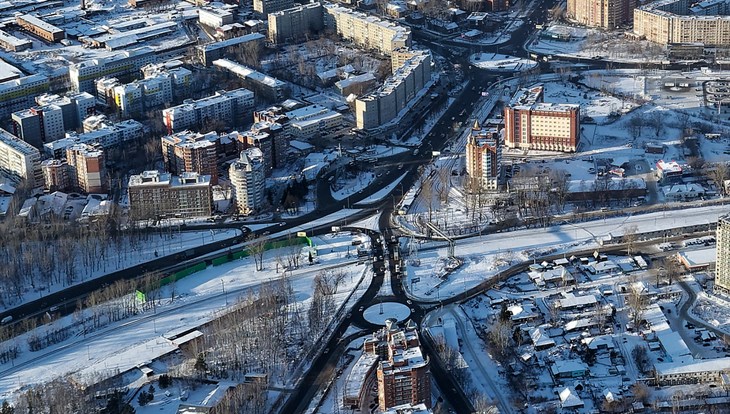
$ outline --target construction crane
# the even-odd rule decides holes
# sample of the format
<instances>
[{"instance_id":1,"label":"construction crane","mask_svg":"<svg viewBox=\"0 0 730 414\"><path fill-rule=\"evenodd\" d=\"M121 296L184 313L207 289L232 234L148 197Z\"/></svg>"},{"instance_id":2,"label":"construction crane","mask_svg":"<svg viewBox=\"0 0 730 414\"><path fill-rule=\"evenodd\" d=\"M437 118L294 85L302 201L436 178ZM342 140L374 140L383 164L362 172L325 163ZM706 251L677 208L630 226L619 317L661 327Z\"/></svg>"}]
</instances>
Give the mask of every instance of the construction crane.
<instances>
[{"instance_id":1,"label":"construction crane","mask_svg":"<svg viewBox=\"0 0 730 414\"><path fill-rule=\"evenodd\" d=\"M448 242L448 256L451 260L455 258L455 241L444 233L432 223L429 221L425 221L426 227Z\"/></svg>"}]
</instances>

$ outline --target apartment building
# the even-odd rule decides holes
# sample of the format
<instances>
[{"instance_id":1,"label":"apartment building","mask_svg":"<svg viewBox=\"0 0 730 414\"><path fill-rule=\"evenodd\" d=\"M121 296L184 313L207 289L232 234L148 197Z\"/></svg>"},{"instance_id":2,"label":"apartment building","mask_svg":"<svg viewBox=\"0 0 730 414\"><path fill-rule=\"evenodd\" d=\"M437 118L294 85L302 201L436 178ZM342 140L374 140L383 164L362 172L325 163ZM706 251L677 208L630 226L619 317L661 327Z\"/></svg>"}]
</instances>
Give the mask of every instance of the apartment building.
<instances>
[{"instance_id":1,"label":"apartment building","mask_svg":"<svg viewBox=\"0 0 730 414\"><path fill-rule=\"evenodd\" d=\"M116 107L120 115L124 117L130 117L140 115L149 110L173 102L173 86L172 77L166 73L158 73L156 76L134 81L127 84L115 86L112 90L114 106Z\"/></svg>"},{"instance_id":2,"label":"apartment building","mask_svg":"<svg viewBox=\"0 0 730 414\"><path fill-rule=\"evenodd\" d=\"M707 46L730 46L730 16L726 15L728 11L719 9L724 2L715 2L714 6L710 7L709 2L691 3L687 0L659 0L634 9L633 30L634 35L662 45L697 43ZM717 12L717 15L707 14Z\"/></svg>"},{"instance_id":3,"label":"apartment building","mask_svg":"<svg viewBox=\"0 0 730 414\"><path fill-rule=\"evenodd\" d=\"M250 148L259 148L262 152L264 169L266 176L270 175L274 168L282 167L285 163L287 150L289 146L290 138L286 128L276 122L262 121L258 121L247 131L242 132L238 134L237 139L238 146L241 151Z\"/></svg>"},{"instance_id":4,"label":"apartment building","mask_svg":"<svg viewBox=\"0 0 730 414\"><path fill-rule=\"evenodd\" d=\"M318 33L323 29L324 25L323 12L321 3L317 2L300 5L273 13L268 14L268 39L275 44L298 40L310 33Z\"/></svg>"},{"instance_id":5,"label":"apartment building","mask_svg":"<svg viewBox=\"0 0 730 414\"><path fill-rule=\"evenodd\" d=\"M61 110L63 119L63 126L64 130L76 130L82 126L84 119L96 113L96 100L90 93L82 92L83 93L70 94L62 97L54 94L45 94L38 96L35 100L37 104L41 106L52 105L58 106Z\"/></svg>"},{"instance_id":6,"label":"apartment building","mask_svg":"<svg viewBox=\"0 0 730 414\"><path fill-rule=\"evenodd\" d=\"M52 159L48 159L41 162L41 167L45 184L44 188L49 191L65 191L71 187L71 183L68 172L68 165L66 160Z\"/></svg>"},{"instance_id":7,"label":"apartment building","mask_svg":"<svg viewBox=\"0 0 730 414\"><path fill-rule=\"evenodd\" d=\"M154 78L161 76L169 76L171 80L173 101L179 101L189 96L189 88L193 80L191 71L183 67L181 61L175 60L159 64L152 64L142 67L142 72L145 79Z\"/></svg>"},{"instance_id":8,"label":"apartment building","mask_svg":"<svg viewBox=\"0 0 730 414\"><path fill-rule=\"evenodd\" d=\"M466 168L469 178L480 188L488 190L497 190L501 179L501 149L499 133L496 128L482 128L476 120L466 145Z\"/></svg>"},{"instance_id":9,"label":"apartment building","mask_svg":"<svg viewBox=\"0 0 730 414\"><path fill-rule=\"evenodd\" d=\"M257 71L244 65L242 65L227 59L218 59L213 62L213 65L225 70L232 72L242 79L245 87L253 91L261 99L271 102L277 102L288 98L290 91L288 83Z\"/></svg>"},{"instance_id":10,"label":"apartment building","mask_svg":"<svg viewBox=\"0 0 730 414\"><path fill-rule=\"evenodd\" d=\"M201 175L209 175L212 186L218 183L217 159L218 155L217 145L218 136L214 131L206 134L195 133L188 131L178 133L162 137L161 139L163 158L167 172L178 175L184 172L195 172Z\"/></svg>"},{"instance_id":11,"label":"apartment building","mask_svg":"<svg viewBox=\"0 0 730 414\"><path fill-rule=\"evenodd\" d=\"M134 120L127 120L116 123L112 123L105 121L95 123L93 128L81 134L73 133L68 133L66 137L61 139L44 144L43 149L48 156L55 158L63 158L67 148L79 143L92 144L98 144L105 149L123 144L129 145L134 144L143 137L145 129L144 125Z\"/></svg>"},{"instance_id":12,"label":"apartment building","mask_svg":"<svg viewBox=\"0 0 730 414\"><path fill-rule=\"evenodd\" d=\"M241 88L236 90L226 91L218 91L212 96L195 101L190 101L174 107L168 108L162 111L163 122L170 132L188 129L203 129L212 125L217 122L223 122L227 125L240 125L245 122L254 106L254 93L247 89Z\"/></svg>"},{"instance_id":13,"label":"apartment building","mask_svg":"<svg viewBox=\"0 0 730 414\"><path fill-rule=\"evenodd\" d=\"M0 172L10 177L18 180L23 179L30 181L34 186L41 186L44 182L41 166L41 158L39 150L31 145L21 140L4 129L0 129Z\"/></svg>"},{"instance_id":14,"label":"apartment building","mask_svg":"<svg viewBox=\"0 0 730 414\"><path fill-rule=\"evenodd\" d=\"M24 29L33 34L49 42L57 42L65 38L65 34L64 30L48 23L30 14L16 16L16 23Z\"/></svg>"},{"instance_id":15,"label":"apartment building","mask_svg":"<svg viewBox=\"0 0 730 414\"><path fill-rule=\"evenodd\" d=\"M324 27L335 32L344 39L350 41L363 48L377 51L389 56L395 50L401 48L409 48L411 44L411 32L409 28L387 21L382 20L374 16L352 10L336 4L327 3L323 5L324 11Z\"/></svg>"},{"instance_id":16,"label":"apartment building","mask_svg":"<svg viewBox=\"0 0 730 414\"><path fill-rule=\"evenodd\" d=\"M174 176L168 173L161 173L157 171L145 171L140 174L131 176L128 183L130 211L130 217L135 220L160 217L187 217L210 216L212 212L213 199L212 194L212 188L209 176L202 176L192 172L183 173L179 176Z\"/></svg>"},{"instance_id":17,"label":"apartment building","mask_svg":"<svg viewBox=\"0 0 730 414\"><path fill-rule=\"evenodd\" d=\"M414 56L407 60L386 80L382 86L371 93L355 100L355 115L357 129L370 129L378 127L394 119L430 80L431 76L431 57L429 53L424 51L414 51Z\"/></svg>"},{"instance_id":18,"label":"apartment building","mask_svg":"<svg viewBox=\"0 0 730 414\"><path fill-rule=\"evenodd\" d=\"M260 33L251 33L242 36L198 46L196 48L199 61L206 66L211 66L214 61L224 57L234 55L243 52L248 48L262 48L265 36Z\"/></svg>"},{"instance_id":19,"label":"apartment building","mask_svg":"<svg viewBox=\"0 0 730 414\"><path fill-rule=\"evenodd\" d=\"M105 159L103 150L99 144L91 145L82 143L71 146L66 149L66 160L68 167L68 175L70 187L74 188L86 193L104 193L106 178Z\"/></svg>"},{"instance_id":20,"label":"apartment building","mask_svg":"<svg viewBox=\"0 0 730 414\"><path fill-rule=\"evenodd\" d=\"M580 106L576 104L556 104L543 102L543 85L535 85L531 87L519 90L508 105L504 109L504 119L505 125L504 142L507 147L512 148L570 152L575 152L578 146L580 130Z\"/></svg>"},{"instance_id":21,"label":"apartment building","mask_svg":"<svg viewBox=\"0 0 730 414\"><path fill-rule=\"evenodd\" d=\"M52 104L47 105L38 106L22 111L14 112L11 116L14 134L23 140L38 148L42 147L44 143L63 138L65 134L65 130L62 110L59 106Z\"/></svg>"},{"instance_id":22,"label":"apartment building","mask_svg":"<svg viewBox=\"0 0 730 414\"><path fill-rule=\"evenodd\" d=\"M716 234L716 257L715 280L714 289L719 292L730 297L730 214L726 214L718 218Z\"/></svg>"},{"instance_id":23,"label":"apartment building","mask_svg":"<svg viewBox=\"0 0 730 414\"><path fill-rule=\"evenodd\" d=\"M11 113L31 107L35 103L34 99L49 90L49 78L43 75L36 74L0 83L0 117L9 117Z\"/></svg>"},{"instance_id":24,"label":"apartment building","mask_svg":"<svg viewBox=\"0 0 730 414\"><path fill-rule=\"evenodd\" d=\"M326 137L335 135L341 131L344 126L344 120L343 115L320 105L314 104L284 113L288 120L285 126L288 130L290 136L294 139L308 140L317 137Z\"/></svg>"},{"instance_id":25,"label":"apartment building","mask_svg":"<svg viewBox=\"0 0 730 414\"><path fill-rule=\"evenodd\" d=\"M249 215L261 209L265 201L265 174L263 160L263 152L258 148L253 147L245 150L240 153L240 157L232 163L229 168L229 179L231 183L232 193L232 200L239 214Z\"/></svg>"},{"instance_id":26,"label":"apartment building","mask_svg":"<svg viewBox=\"0 0 730 414\"><path fill-rule=\"evenodd\" d=\"M253 7L254 11L266 18L269 13L271 13L291 8L295 4L293 0L253 0Z\"/></svg>"},{"instance_id":27,"label":"apartment building","mask_svg":"<svg viewBox=\"0 0 730 414\"><path fill-rule=\"evenodd\" d=\"M365 340L363 347L363 353L378 355L380 359L376 369L379 406L381 412L393 407L405 404L423 404L431 408L430 374L428 358L423 355L416 325L409 321L403 329L398 328L394 319L388 319L383 329L374 333L372 337Z\"/></svg>"},{"instance_id":28,"label":"apartment building","mask_svg":"<svg viewBox=\"0 0 730 414\"><path fill-rule=\"evenodd\" d=\"M568 0L566 13L568 18L582 25L607 29L614 29L633 22L633 11L637 5L635 0Z\"/></svg>"},{"instance_id":29,"label":"apartment building","mask_svg":"<svg viewBox=\"0 0 730 414\"><path fill-rule=\"evenodd\" d=\"M69 75L73 92L82 92L95 93L95 84L96 80L105 77L115 77L124 82L128 82L139 77L140 69L144 66L151 64L155 61L155 54L153 49L146 47L121 52L115 56L107 58L92 59L69 66Z\"/></svg>"}]
</instances>

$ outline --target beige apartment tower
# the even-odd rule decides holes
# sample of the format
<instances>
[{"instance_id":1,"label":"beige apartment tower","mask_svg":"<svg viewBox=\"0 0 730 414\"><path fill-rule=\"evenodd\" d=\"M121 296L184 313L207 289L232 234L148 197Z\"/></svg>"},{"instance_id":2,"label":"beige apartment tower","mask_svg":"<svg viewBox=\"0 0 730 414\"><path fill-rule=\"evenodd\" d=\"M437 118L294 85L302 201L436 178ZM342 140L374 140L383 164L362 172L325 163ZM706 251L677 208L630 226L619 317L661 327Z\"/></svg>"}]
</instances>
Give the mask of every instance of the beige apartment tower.
<instances>
[{"instance_id":1,"label":"beige apartment tower","mask_svg":"<svg viewBox=\"0 0 730 414\"><path fill-rule=\"evenodd\" d=\"M636 0L567 0L567 17L579 24L594 27L608 29L615 29L632 21L633 17L633 11L636 6Z\"/></svg>"},{"instance_id":2,"label":"beige apartment tower","mask_svg":"<svg viewBox=\"0 0 730 414\"><path fill-rule=\"evenodd\" d=\"M715 291L726 295L730 295L730 212L718 218L716 234L716 262L715 285Z\"/></svg>"}]
</instances>

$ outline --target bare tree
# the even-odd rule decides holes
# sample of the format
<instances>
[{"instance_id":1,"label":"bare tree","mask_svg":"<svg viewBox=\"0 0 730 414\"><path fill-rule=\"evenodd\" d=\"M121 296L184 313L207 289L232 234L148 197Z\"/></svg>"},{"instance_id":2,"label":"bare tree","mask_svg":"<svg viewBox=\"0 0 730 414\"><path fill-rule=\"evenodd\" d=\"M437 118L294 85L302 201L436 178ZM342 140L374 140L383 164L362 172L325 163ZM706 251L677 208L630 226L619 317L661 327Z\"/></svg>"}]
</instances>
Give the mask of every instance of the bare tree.
<instances>
[{"instance_id":1,"label":"bare tree","mask_svg":"<svg viewBox=\"0 0 730 414\"><path fill-rule=\"evenodd\" d=\"M265 234L258 237L252 234L249 238L249 243L247 247L254 259L255 263L256 270L259 271L263 270L264 266L264 255L266 250L266 246L268 239Z\"/></svg>"},{"instance_id":2,"label":"bare tree","mask_svg":"<svg viewBox=\"0 0 730 414\"><path fill-rule=\"evenodd\" d=\"M626 244L627 256L631 256L634 245L637 240L638 226L635 224L624 227L623 242Z\"/></svg>"}]
</instances>

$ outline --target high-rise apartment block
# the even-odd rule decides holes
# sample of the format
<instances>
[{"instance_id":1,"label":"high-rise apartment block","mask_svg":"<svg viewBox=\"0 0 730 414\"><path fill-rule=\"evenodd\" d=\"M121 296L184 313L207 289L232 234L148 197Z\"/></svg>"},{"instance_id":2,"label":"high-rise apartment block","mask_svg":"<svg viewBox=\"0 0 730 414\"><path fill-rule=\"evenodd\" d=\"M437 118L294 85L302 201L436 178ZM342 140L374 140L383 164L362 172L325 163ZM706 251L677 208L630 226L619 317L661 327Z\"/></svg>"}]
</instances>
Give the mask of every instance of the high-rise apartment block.
<instances>
[{"instance_id":1,"label":"high-rise apartment block","mask_svg":"<svg viewBox=\"0 0 730 414\"><path fill-rule=\"evenodd\" d=\"M466 145L466 168L469 179L473 181L474 185L478 185L480 189L497 190L500 181L501 173L501 149L499 133L496 128L487 129L481 127L476 120Z\"/></svg>"},{"instance_id":2,"label":"high-rise apartment block","mask_svg":"<svg viewBox=\"0 0 730 414\"><path fill-rule=\"evenodd\" d=\"M423 51L413 51L413 56L405 61L405 64L401 66L386 80L382 86L375 91L356 100L355 105L356 126L360 129L370 129L378 127L396 118L401 110L405 108L410 100L431 80L431 58L430 53Z\"/></svg>"},{"instance_id":3,"label":"high-rise apartment block","mask_svg":"<svg viewBox=\"0 0 730 414\"><path fill-rule=\"evenodd\" d=\"M376 17L352 10L336 4L327 3L323 5L324 9L324 27L334 31L345 40L351 41L360 47L375 50L389 56L395 50L401 48L407 48L411 46L411 33L410 28L387 21L382 20Z\"/></svg>"},{"instance_id":4,"label":"high-rise apartment block","mask_svg":"<svg viewBox=\"0 0 730 414\"><path fill-rule=\"evenodd\" d=\"M730 214L726 214L718 218L716 234L716 250L715 289L716 290L726 295L730 295Z\"/></svg>"},{"instance_id":5,"label":"high-rise apartment block","mask_svg":"<svg viewBox=\"0 0 730 414\"><path fill-rule=\"evenodd\" d=\"M365 340L362 352L378 355L380 359L376 370L378 389L379 409L384 411L392 407L407 404L423 404L427 407L431 407L431 395L429 361L427 357L423 355L420 345L417 326L409 321L402 330L397 327L394 320L388 319L386 323L386 327L373 334L373 337Z\"/></svg>"},{"instance_id":6,"label":"high-rise apartment block","mask_svg":"<svg viewBox=\"0 0 730 414\"><path fill-rule=\"evenodd\" d=\"M206 129L218 122L224 122L226 126L242 124L249 115L254 106L254 93L244 88L234 90L217 92L212 96L189 102L174 107L168 108L162 111L163 122L170 131L179 131L187 129Z\"/></svg>"},{"instance_id":7,"label":"high-rise apartment block","mask_svg":"<svg viewBox=\"0 0 730 414\"><path fill-rule=\"evenodd\" d=\"M323 28L324 23L321 3L317 2L300 5L273 13L268 14L268 39L274 43L280 43L297 40L304 37L308 34L320 32Z\"/></svg>"},{"instance_id":8,"label":"high-rise apartment block","mask_svg":"<svg viewBox=\"0 0 730 414\"><path fill-rule=\"evenodd\" d=\"M535 85L531 87L519 90L508 105L504 109L505 132L504 137L505 145L510 148L517 148L525 150L543 150L552 151L575 152L578 146L580 130L580 106L576 104L556 104L543 102L543 85Z\"/></svg>"},{"instance_id":9,"label":"high-rise apartment block","mask_svg":"<svg viewBox=\"0 0 730 414\"><path fill-rule=\"evenodd\" d=\"M186 131L166 136L161 138L163 158L167 171L178 175L184 172L195 172L201 175L210 175L211 184L215 185L218 181L217 164L217 145L218 135L214 132L203 134Z\"/></svg>"},{"instance_id":10,"label":"high-rise apartment block","mask_svg":"<svg viewBox=\"0 0 730 414\"><path fill-rule=\"evenodd\" d=\"M567 0L567 17L582 25L610 29L615 29L633 21L633 12L636 5L636 0Z\"/></svg>"},{"instance_id":11,"label":"high-rise apartment block","mask_svg":"<svg viewBox=\"0 0 730 414\"><path fill-rule=\"evenodd\" d=\"M209 176L202 176L195 173L184 173L179 176L173 176L168 173L161 173L157 171L145 171L140 174L131 176L128 184L130 211L130 216L133 220L160 217L188 217L207 216L211 215L213 202L211 185Z\"/></svg>"},{"instance_id":12,"label":"high-rise apartment block","mask_svg":"<svg viewBox=\"0 0 730 414\"><path fill-rule=\"evenodd\" d=\"M152 64L144 66L141 70L145 79L155 78L161 76L169 76L172 84L172 93L173 101L179 101L189 96L189 88L192 82L192 72L182 66L182 62L178 60L171 61L159 64Z\"/></svg>"},{"instance_id":13,"label":"high-rise apartment block","mask_svg":"<svg viewBox=\"0 0 730 414\"><path fill-rule=\"evenodd\" d=\"M261 149L263 156L263 162L265 174L270 175L274 168L280 167L284 165L287 150L289 146L290 138L286 130L280 123L261 120L253 124L251 128L247 131L242 132L237 136L239 150L242 150L255 147Z\"/></svg>"},{"instance_id":14,"label":"high-rise apartment block","mask_svg":"<svg viewBox=\"0 0 730 414\"><path fill-rule=\"evenodd\" d=\"M229 170L229 177L232 189L232 198L239 214L249 215L257 211L262 207L265 200L264 196L265 186L265 175L263 161L263 154L259 148L250 148L241 152L240 157L231 164Z\"/></svg>"},{"instance_id":15,"label":"high-rise apartment block","mask_svg":"<svg viewBox=\"0 0 730 414\"><path fill-rule=\"evenodd\" d=\"M75 130L81 127L84 119L96 113L96 100L90 93L82 92L83 93L70 94L62 97L57 95L46 94L36 97L36 103L41 106L52 105L60 107L62 113L64 130Z\"/></svg>"},{"instance_id":16,"label":"high-rise apartment block","mask_svg":"<svg viewBox=\"0 0 730 414\"><path fill-rule=\"evenodd\" d=\"M660 0L642 5L634 10L633 19L633 33L638 37L661 44L702 44L706 46L730 46L730 4L726 1L708 0L700 2L695 2L687 0Z\"/></svg>"},{"instance_id":17,"label":"high-rise apartment block","mask_svg":"<svg viewBox=\"0 0 730 414\"><path fill-rule=\"evenodd\" d=\"M66 149L66 160L69 170L68 176L70 186L83 192L90 193L99 193L104 191L105 186L106 174L104 152L99 145L77 144Z\"/></svg>"},{"instance_id":18,"label":"high-rise apartment block","mask_svg":"<svg viewBox=\"0 0 730 414\"><path fill-rule=\"evenodd\" d=\"M41 186L44 182L41 164L41 158L39 150L31 145L20 139L3 129L0 129L0 171L16 179L23 179L28 180L33 186Z\"/></svg>"},{"instance_id":19,"label":"high-rise apartment block","mask_svg":"<svg viewBox=\"0 0 730 414\"><path fill-rule=\"evenodd\" d=\"M293 0L253 0L253 7L254 11L266 18L269 13L271 13L290 8L295 5Z\"/></svg>"},{"instance_id":20,"label":"high-rise apartment block","mask_svg":"<svg viewBox=\"0 0 730 414\"><path fill-rule=\"evenodd\" d=\"M65 130L62 109L56 105L51 104L34 107L26 110L15 112L11 115L14 134L23 140L38 148L42 147L44 143L63 138L65 134Z\"/></svg>"}]
</instances>

